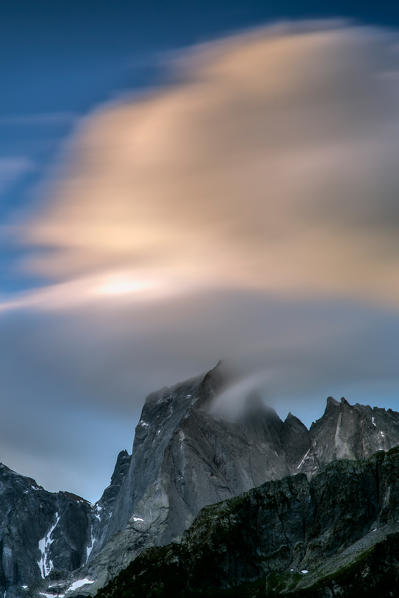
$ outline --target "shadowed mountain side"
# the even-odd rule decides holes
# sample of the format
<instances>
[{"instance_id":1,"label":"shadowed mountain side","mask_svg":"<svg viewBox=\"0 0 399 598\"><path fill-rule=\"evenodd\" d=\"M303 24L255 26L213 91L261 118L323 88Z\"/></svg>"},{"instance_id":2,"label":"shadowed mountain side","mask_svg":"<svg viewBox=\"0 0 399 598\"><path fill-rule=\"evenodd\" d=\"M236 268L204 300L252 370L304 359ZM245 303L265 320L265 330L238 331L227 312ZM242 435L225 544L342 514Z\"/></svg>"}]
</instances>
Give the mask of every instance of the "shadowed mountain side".
<instances>
[{"instance_id":1,"label":"shadowed mountain side","mask_svg":"<svg viewBox=\"0 0 399 598\"><path fill-rule=\"evenodd\" d=\"M399 448L386 454L381 451L367 460L357 461L342 460L331 463L310 481L303 474L267 483L240 496L203 509L183 537L181 543L147 550L105 588L97 594L97 598L174 597L261 597L281 596L326 598L333 596L376 596L375 591L388 590L383 596L395 596L395 584L399 579L399 560L396 555L399 544Z\"/></svg>"},{"instance_id":2,"label":"shadowed mountain side","mask_svg":"<svg viewBox=\"0 0 399 598\"><path fill-rule=\"evenodd\" d=\"M21 598L21 592L30 589L26 595L30 596L35 587L39 588L42 581L56 571L66 576L87 562L87 548L90 544L90 536L92 509L91 504L76 495L66 492L49 493L32 479L18 474L0 463L0 588L5 598Z\"/></svg>"}]
</instances>

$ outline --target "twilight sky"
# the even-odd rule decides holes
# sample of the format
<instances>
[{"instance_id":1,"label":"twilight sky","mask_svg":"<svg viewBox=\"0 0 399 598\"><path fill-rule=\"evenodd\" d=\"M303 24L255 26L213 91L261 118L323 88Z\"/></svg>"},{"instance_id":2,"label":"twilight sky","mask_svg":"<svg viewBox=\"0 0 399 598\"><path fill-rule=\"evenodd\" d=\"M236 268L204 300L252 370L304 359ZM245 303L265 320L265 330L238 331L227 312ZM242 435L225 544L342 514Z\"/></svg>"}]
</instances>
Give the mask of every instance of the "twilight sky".
<instances>
[{"instance_id":1,"label":"twilight sky","mask_svg":"<svg viewBox=\"0 0 399 598\"><path fill-rule=\"evenodd\" d=\"M0 368L1 382L0 461L53 490L68 489L95 501L107 483L118 450L131 447L135 427L146 393L207 370L222 357L244 377L243 389L261 378L265 395L282 417L291 409L307 424L321 415L327 395L399 409L399 216L397 160L399 153L399 9L354 2L334 2L320 10L315 2L287 2L213 2L139 5L134 2L26 2L0 7L0 55L2 82L0 101Z\"/></svg>"}]
</instances>

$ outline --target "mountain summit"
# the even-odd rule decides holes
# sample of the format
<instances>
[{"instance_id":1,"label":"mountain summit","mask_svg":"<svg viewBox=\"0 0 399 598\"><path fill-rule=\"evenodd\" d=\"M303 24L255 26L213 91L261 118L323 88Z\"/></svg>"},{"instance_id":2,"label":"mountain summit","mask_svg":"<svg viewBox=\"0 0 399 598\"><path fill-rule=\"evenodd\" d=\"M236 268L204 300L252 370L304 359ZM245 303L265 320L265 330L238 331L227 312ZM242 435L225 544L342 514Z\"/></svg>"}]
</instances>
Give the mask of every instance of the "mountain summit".
<instances>
[{"instance_id":1,"label":"mountain summit","mask_svg":"<svg viewBox=\"0 0 399 598\"><path fill-rule=\"evenodd\" d=\"M135 433L132 455L124 451L119 454L110 485L93 507L79 498L67 498L78 512L72 518L72 506L65 506L55 495L51 495L56 504L39 530L30 533L29 548L26 552L8 545L7 526L2 527L2 563L0 571L0 590L5 598L21 598L21 586L26 586L23 596L57 596L92 595L126 566L146 547L165 545L180 538L203 507L231 498L269 481L304 472L309 480L326 464L338 459L363 459L382 449L387 450L399 444L399 413L328 398L323 416L308 429L291 412L284 421L251 390L242 400L243 408L233 421L212 408L217 399L231 384L222 363L205 374L151 394L147 397ZM38 518L47 499L44 490L35 490L30 482L23 486L22 498L36 494L27 517L33 520L31 530L36 530ZM5 474L0 469L0 516L2 521L8 521L11 505L6 493ZM12 521L14 538L23 533L25 517L17 513ZM73 540L78 520L81 535ZM45 538L45 557L40 551ZM62 533L63 543L57 537Z\"/></svg>"}]
</instances>

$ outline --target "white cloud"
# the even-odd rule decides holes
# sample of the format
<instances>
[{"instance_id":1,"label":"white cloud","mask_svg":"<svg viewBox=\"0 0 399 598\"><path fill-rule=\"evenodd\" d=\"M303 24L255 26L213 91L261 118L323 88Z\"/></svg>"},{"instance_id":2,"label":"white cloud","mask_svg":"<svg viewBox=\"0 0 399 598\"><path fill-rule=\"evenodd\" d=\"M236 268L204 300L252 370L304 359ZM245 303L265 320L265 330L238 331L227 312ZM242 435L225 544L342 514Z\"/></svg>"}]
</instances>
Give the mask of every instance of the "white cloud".
<instances>
[{"instance_id":1,"label":"white cloud","mask_svg":"<svg viewBox=\"0 0 399 598\"><path fill-rule=\"evenodd\" d=\"M60 281L112 270L129 269L138 280L161 273L164 278L183 281L185 286L257 288L284 295L355 297L397 303L399 282L395 273L399 267L397 157L399 150L399 81L390 75L399 68L396 36L383 30L317 23L259 30L196 48L176 64L183 72L179 83L139 99L108 104L83 121L77 136L69 145L66 160L49 186L48 197L18 230L23 243L40 246L40 254L31 256L24 267Z\"/></svg>"}]
</instances>

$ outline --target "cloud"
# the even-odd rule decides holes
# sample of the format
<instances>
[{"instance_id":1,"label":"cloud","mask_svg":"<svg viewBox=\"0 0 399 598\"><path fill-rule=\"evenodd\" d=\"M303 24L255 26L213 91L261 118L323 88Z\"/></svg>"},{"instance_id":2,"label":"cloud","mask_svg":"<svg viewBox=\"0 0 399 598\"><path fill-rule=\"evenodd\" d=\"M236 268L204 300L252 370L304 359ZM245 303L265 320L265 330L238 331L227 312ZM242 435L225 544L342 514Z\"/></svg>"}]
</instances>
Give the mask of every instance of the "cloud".
<instances>
[{"instance_id":1,"label":"cloud","mask_svg":"<svg viewBox=\"0 0 399 598\"><path fill-rule=\"evenodd\" d=\"M0 196L11 185L26 174L34 169L34 164L32 160L26 157L9 157L7 158L0 158Z\"/></svg>"},{"instance_id":2,"label":"cloud","mask_svg":"<svg viewBox=\"0 0 399 598\"><path fill-rule=\"evenodd\" d=\"M0 296L0 313L21 309L31 309L43 311L68 309L85 306L87 304L108 302L110 298L117 297L120 304L133 299L138 302L159 300L174 294L179 291L179 286L170 286L170 281L164 281L159 277L155 279L147 278L142 278L138 281L127 271L102 273L101 275L80 278L8 295Z\"/></svg>"},{"instance_id":3,"label":"cloud","mask_svg":"<svg viewBox=\"0 0 399 598\"><path fill-rule=\"evenodd\" d=\"M261 29L200 46L174 58L173 84L145 95L103 105L80 123L48 185L29 213L14 221L8 232L29 254L21 265L29 274L45 275L50 284L4 299L0 305L0 372L7 402L15 407L15 417L29 405L49 401L51 411L40 405L32 443L37 464L46 453L56 454L59 463L73 463L76 455L68 455L67 436L57 448L45 432L48 425L57 431L65 413L79 413L92 464L98 448L125 446L132 434L129 429L124 437L103 433L104 420L95 427L86 414L103 408L132 423L147 392L211 368L222 357L245 379L238 392L263 379L268 400L283 416L289 408L308 423L322 412L321 398L330 394L398 408L399 278L399 225L397 164L399 115L398 36L388 31L335 23L306 23ZM26 437L25 429L5 420L3 426L17 438ZM13 445L17 465L24 459Z\"/></svg>"},{"instance_id":4,"label":"cloud","mask_svg":"<svg viewBox=\"0 0 399 598\"><path fill-rule=\"evenodd\" d=\"M161 275L203 287L228 286L262 289L282 295L354 297L397 304L399 255L397 193L399 57L396 35L376 29L315 23L261 29L193 49L184 59L176 60L176 84L140 98L105 105L83 121L78 134L69 145L64 162L49 186L48 199L18 230L20 240L41 250L24 264L29 270L60 280L126 267L137 277Z\"/></svg>"}]
</instances>

